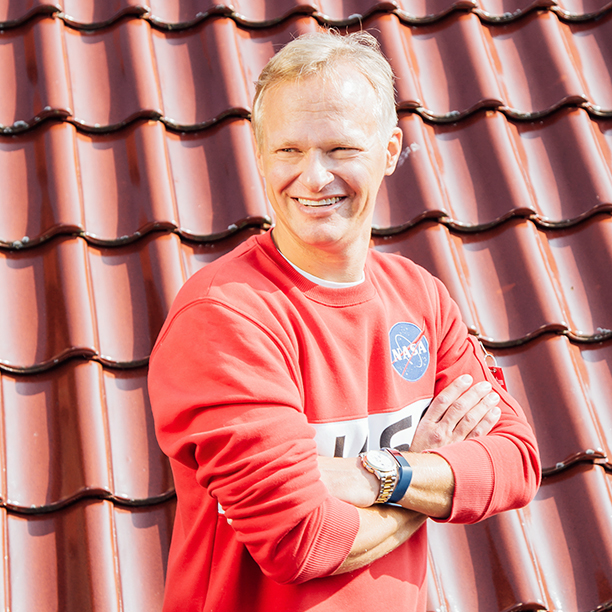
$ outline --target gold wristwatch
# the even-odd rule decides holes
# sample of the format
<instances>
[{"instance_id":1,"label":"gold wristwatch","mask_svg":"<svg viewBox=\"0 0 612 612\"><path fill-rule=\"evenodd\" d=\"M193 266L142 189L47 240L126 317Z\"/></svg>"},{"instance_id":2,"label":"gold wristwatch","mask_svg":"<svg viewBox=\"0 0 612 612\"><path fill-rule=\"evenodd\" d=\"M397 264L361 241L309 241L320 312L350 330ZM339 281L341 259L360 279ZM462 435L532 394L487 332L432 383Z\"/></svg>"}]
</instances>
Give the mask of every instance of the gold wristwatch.
<instances>
[{"instance_id":1,"label":"gold wristwatch","mask_svg":"<svg viewBox=\"0 0 612 612\"><path fill-rule=\"evenodd\" d=\"M380 480L380 487L378 496L375 503L386 503L394 492L398 479L398 465L394 458L388 453L382 450L369 450L359 455L363 466L366 470L375 475Z\"/></svg>"}]
</instances>

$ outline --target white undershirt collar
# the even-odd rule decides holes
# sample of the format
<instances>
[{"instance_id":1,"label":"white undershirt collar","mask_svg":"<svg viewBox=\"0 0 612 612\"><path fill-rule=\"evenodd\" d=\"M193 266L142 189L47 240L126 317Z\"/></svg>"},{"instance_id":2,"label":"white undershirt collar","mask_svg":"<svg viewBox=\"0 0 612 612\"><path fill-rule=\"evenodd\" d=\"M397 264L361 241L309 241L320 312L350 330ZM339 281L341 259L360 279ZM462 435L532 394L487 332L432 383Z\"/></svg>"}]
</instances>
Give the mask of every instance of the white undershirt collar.
<instances>
[{"instance_id":1,"label":"white undershirt collar","mask_svg":"<svg viewBox=\"0 0 612 612\"><path fill-rule=\"evenodd\" d=\"M360 279L356 281L344 282L338 282L320 278L305 271L300 268L293 263L277 248L278 251L281 255L296 271L309 280L317 285L333 289L354 287L361 284L365 281L365 274L363 271Z\"/></svg>"}]
</instances>

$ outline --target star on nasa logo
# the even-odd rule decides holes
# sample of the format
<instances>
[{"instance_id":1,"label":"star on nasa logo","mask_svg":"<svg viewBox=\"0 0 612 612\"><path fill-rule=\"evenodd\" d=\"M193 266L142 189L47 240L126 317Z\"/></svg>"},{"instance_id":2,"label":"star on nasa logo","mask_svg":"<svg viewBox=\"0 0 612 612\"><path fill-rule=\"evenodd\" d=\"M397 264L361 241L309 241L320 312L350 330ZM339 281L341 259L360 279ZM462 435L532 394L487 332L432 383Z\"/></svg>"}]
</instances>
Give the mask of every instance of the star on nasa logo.
<instances>
[{"instance_id":1,"label":"star on nasa logo","mask_svg":"<svg viewBox=\"0 0 612 612\"><path fill-rule=\"evenodd\" d=\"M421 378L426 371L430 361L428 342L423 331L416 325L412 323L401 322L394 324L389 333L392 366L401 377L410 382L415 382Z\"/></svg>"}]
</instances>

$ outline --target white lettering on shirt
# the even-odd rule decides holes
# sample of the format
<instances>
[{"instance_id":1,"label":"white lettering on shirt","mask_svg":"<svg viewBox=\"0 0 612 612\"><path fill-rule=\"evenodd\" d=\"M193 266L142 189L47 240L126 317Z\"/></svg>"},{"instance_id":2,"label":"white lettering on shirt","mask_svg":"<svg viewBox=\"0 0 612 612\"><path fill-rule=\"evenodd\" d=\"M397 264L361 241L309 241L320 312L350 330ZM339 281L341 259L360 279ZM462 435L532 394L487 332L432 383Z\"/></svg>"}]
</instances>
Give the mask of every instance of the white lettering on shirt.
<instances>
[{"instance_id":1,"label":"white lettering on shirt","mask_svg":"<svg viewBox=\"0 0 612 612\"><path fill-rule=\"evenodd\" d=\"M371 414L363 418L325 423L310 423L316 432L315 439L319 455L331 457L356 457L359 453L372 448L391 447L400 450L408 450L418 424L427 407L431 403L431 398L426 398L415 402L395 412Z\"/></svg>"}]
</instances>

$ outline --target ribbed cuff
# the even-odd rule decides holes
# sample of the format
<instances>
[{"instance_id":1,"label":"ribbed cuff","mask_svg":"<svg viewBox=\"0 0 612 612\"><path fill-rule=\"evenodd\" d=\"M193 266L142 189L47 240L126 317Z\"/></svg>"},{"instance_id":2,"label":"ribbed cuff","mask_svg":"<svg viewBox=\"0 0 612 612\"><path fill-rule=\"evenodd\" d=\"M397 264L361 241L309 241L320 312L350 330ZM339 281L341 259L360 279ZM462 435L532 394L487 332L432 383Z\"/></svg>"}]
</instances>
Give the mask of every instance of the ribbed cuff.
<instances>
[{"instance_id":1,"label":"ribbed cuff","mask_svg":"<svg viewBox=\"0 0 612 612\"><path fill-rule=\"evenodd\" d=\"M351 549L358 531L360 522L357 508L330 496L323 504L321 516L321 526L311 548L307 560L294 582L304 582L311 579L330 575L345 561Z\"/></svg>"},{"instance_id":2,"label":"ribbed cuff","mask_svg":"<svg viewBox=\"0 0 612 612\"><path fill-rule=\"evenodd\" d=\"M478 521L484 516L491 502L494 486L494 472L493 463L485 446L476 440L468 440L444 447L427 451L442 456L449 464L453 472L455 483L452 508L448 518L437 520L438 522L471 523Z\"/></svg>"}]
</instances>

